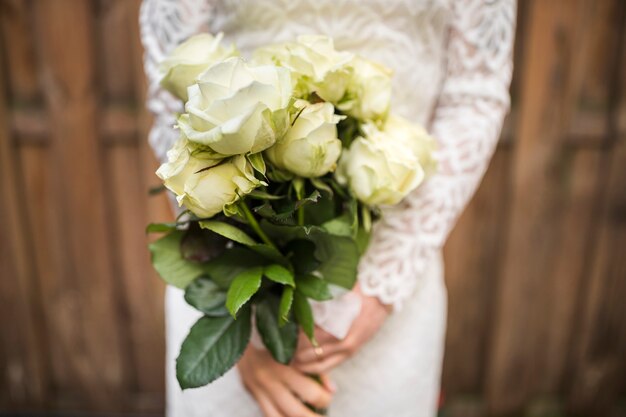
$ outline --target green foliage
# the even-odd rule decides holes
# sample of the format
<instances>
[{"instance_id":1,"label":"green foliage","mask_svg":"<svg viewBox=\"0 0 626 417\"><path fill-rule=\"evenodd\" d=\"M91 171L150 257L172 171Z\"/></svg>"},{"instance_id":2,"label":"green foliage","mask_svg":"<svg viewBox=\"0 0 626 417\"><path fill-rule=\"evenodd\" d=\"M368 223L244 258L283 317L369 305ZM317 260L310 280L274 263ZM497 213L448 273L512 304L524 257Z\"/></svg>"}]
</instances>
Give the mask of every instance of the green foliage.
<instances>
[{"instance_id":1,"label":"green foliage","mask_svg":"<svg viewBox=\"0 0 626 417\"><path fill-rule=\"evenodd\" d=\"M177 227L177 223L173 222L169 223L150 223L146 228L146 233L156 233L169 232L175 230Z\"/></svg>"},{"instance_id":2,"label":"green foliage","mask_svg":"<svg viewBox=\"0 0 626 417\"><path fill-rule=\"evenodd\" d=\"M245 270L237 275L232 282L228 290L226 298L226 307L232 316L236 317L238 312L250 299L259 289L261 285L263 270L261 267L255 267L250 269Z\"/></svg>"},{"instance_id":3,"label":"green foliage","mask_svg":"<svg viewBox=\"0 0 626 417\"><path fill-rule=\"evenodd\" d=\"M191 222L181 241L181 253L184 259L194 262L206 262L224 252L227 239L215 233L207 233L200 228L196 222Z\"/></svg>"},{"instance_id":4,"label":"green foliage","mask_svg":"<svg viewBox=\"0 0 626 417\"><path fill-rule=\"evenodd\" d=\"M305 295L296 290L293 295L293 311L296 320L304 332L314 345L317 345L314 335L314 329L315 325L312 310L309 302Z\"/></svg>"},{"instance_id":5,"label":"green foliage","mask_svg":"<svg viewBox=\"0 0 626 417\"><path fill-rule=\"evenodd\" d=\"M358 248L354 240L349 237L333 235L319 228L315 228L310 231L309 238L316 244L315 257L319 260L320 264L318 271L327 282L349 289L353 287L356 280L357 268L360 256Z\"/></svg>"},{"instance_id":6,"label":"green foliage","mask_svg":"<svg viewBox=\"0 0 626 417\"><path fill-rule=\"evenodd\" d=\"M203 265L203 270L221 289L228 289L233 279L240 273L253 267L262 266L268 263L267 259L261 255L247 248L236 246L223 252L222 254Z\"/></svg>"},{"instance_id":7,"label":"green foliage","mask_svg":"<svg viewBox=\"0 0 626 417\"><path fill-rule=\"evenodd\" d=\"M293 302L294 295L294 291L293 287L285 286L282 293L280 301L279 310L279 316L278 318L279 326L283 326L290 321L290 314Z\"/></svg>"},{"instance_id":8,"label":"green foliage","mask_svg":"<svg viewBox=\"0 0 626 417\"><path fill-rule=\"evenodd\" d=\"M297 345L298 337L298 327L296 323L290 322L279 325L279 316L280 302L276 296L268 296L256 304L256 322L257 328L265 346L268 348L274 359L280 363L287 364L291 361Z\"/></svg>"},{"instance_id":9,"label":"green foliage","mask_svg":"<svg viewBox=\"0 0 626 417\"><path fill-rule=\"evenodd\" d=\"M178 230L174 230L149 245L152 263L155 269L164 281L169 284L179 288L184 288L192 281L203 273L203 269L201 264L190 262L184 259L181 253L180 244L185 232Z\"/></svg>"},{"instance_id":10,"label":"green foliage","mask_svg":"<svg viewBox=\"0 0 626 417\"><path fill-rule=\"evenodd\" d=\"M208 316L215 317L222 317L228 315L229 313L225 306L226 296L226 292L219 287L213 280L205 276L201 276L189 284L186 289L184 297L187 303Z\"/></svg>"},{"instance_id":11,"label":"green foliage","mask_svg":"<svg viewBox=\"0 0 626 417\"><path fill-rule=\"evenodd\" d=\"M251 332L251 313L249 308L245 308L236 320L230 316L218 317L212 317L204 316L195 323L182 345L176 364L176 373L177 379L182 389L193 388L207 385L221 376L236 364L247 346Z\"/></svg>"},{"instance_id":12,"label":"green foliage","mask_svg":"<svg viewBox=\"0 0 626 417\"><path fill-rule=\"evenodd\" d=\"M298 291L308 298L319 301L324 301L332 299L332 295L327 282L320 278L310 274L309 275L297 276L296 283Z\"/></svg>"},{"instance_id":13,"label":"green foliage","mask_svg":"<svg viewBox=\"0 0 626 417\"><path fill-rule=\"evenodd\" d=\"M228 223L212 220L206 220L204 221L200 221L199 224L201 228L209 230L235 242L248 246L254 245L257 242L239 228L235 226Z\"/></svg>"},{"instance_id":14,"label":"green foliage","mask_svg":"<svg viewBox=\"0 0 626 417\"><path fill-rule=\"evenodd\" d=\"M284 267L276 264L272 264L265 267L262 274L272 281L281 284L291 286L295 286L294 277L293 273Z\"/></svg>"}]
</instances>

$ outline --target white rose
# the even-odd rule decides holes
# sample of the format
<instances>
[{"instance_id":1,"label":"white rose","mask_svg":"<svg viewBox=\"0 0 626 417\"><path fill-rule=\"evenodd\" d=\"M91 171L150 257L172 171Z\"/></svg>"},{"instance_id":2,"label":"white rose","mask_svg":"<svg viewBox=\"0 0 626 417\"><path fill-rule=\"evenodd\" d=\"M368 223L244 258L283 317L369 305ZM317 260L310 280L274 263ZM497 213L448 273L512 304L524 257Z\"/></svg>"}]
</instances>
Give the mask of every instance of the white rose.
<instances>
[{"instance_id":1,"label":"white rose","mask_svg":"<svg viewBox=\"0 0 626 417\"><path fill-rule=\"evenodd\" d=\"M289 124L289 116L287 110L292 94L290 74L287 69L273 66L254 66L247 63L242 59L234 57L214 65L197 78L197 82L188 88L189 99L185 105L186 113L179 117L178 126L187 138L191 141L209 146L216 152L227 155L261 152L274 144L277 138L283 135Z\"/></svg>"},{"instance_id":2,"label":"white rose","mask_svg":"<svg viewBox=\"0 0 626 417\"><path fill-rule=\"evenodd\" d=\"M297 42L291 42L268 46L257 49L254 53L254 60L261 63L279 65L292 70L294 87L300 97L304 97L313 92L326 101L337 103L344 95L347 85L350 80L350 68L346 66L354 56L348 52L339 52L335 50L332 38L319 35L298 36Z\"/></svg>"},{"instance_id":3,"label":"white rose","mask_svg":"<svg viewBox=\"0 0 626 417\"><path fill-rule=\"evenodd\" d=\"M322 176L334 169L340 154L342 145L337 136L337 123L343 118L334 114L334 106L327 102L323 103L311 104L300 100L295 106L302 109L291 127L283 138L265 152L268 159L277 167L288 171L302 177L312 178Z\"/></svg>"},{"instance_id":4,"label":"white rose","mask_svg":"<svg viewBox=\"0 0 626 417\"><path fill-rule=\"evenodd\" d=\"M216 159L216 154L210 151L189 142L183 136L168 152L168 162L161 165L157 171L157 175L163 180L166 187L175 193L179 205L184 205L199 217L206 218L211 217L224 210L225 206L235 203L239 197L248 193L263 183L254 176L254 169L245 156L241 155L226 159Z\"/></svg>"},{"instance_id":5,"label":"white rose","mask_svg":"<svg viewBox=\"0 0 626 417\"><path fill-rule=\"evenodd\" d=\"M385 120L389 111L391 98L391 91L392 87L391 82L392 70L375 62L357 56L349 63L352 70L352 77L347 87L346 99L337 105L338 108L347 114L363 121L378 121Z\"/></svg>"},{"instance_id":6,"label":"white rose","mask_svg":"<svg viewBox=\"0 0 626 417\"><path fill-rule=\"evenodd\" d=\"M344 151L340 160L336 176L338 181L342 184L347 184L358 199L368 205L394 205L398 203L421 183L425 177L425 173L416 155L403 137L396 136L395 132L379 131L373 124L363 126L365 137L357 137L352 143L349 149Z\"/></svg>"},{"instance_id":7,"label":"white rose","mask_svg":"<svg viewBox=\"0 0 626 417\"><path fill-rule=\"evenodd\" d=\"M437 163L435 157L435 153L437 146L436 140L428 134L425 128L418 124L413 123L397 115L391 115L386 119L384 130L389 135L404 141L418 159L427 176L431 174L436 170Z\"/></svg>"},{"instance_id":8,"label":"white rose","mask_svg":"<svg viewBox=\"0 0 626 417\"><path fill-rule=\"evenodd\" d=\"M207 69L213 64L226 58L238 54L234 46L226 48L220 45L223 35L221 33L214 37L209 34L200 34L192 37L187 40L174 49L170 55L160 64L160 71L162 75L161 82L162 86L176 96L184 101L187 101L187 87L194 83L196 77Z\"/></svg>"}]
</instances>

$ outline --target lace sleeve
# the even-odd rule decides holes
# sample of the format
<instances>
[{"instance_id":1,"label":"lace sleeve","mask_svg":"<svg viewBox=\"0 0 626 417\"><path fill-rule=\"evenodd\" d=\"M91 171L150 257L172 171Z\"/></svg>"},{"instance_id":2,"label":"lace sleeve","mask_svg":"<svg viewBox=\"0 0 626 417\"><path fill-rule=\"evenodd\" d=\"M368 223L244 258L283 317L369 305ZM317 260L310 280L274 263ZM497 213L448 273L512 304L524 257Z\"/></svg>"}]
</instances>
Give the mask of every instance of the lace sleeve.
<instances>
[{"instance_id":1,"label":"lace sleeve","mask_svg":"<svg viewBox=\"0 0 626 417\"><path fill-rule=\"evenodd\" d=\"M163 162L167 151L179 136L173 128L175 122L176 114L182 112L182 105L180 101L160 86L161 75L159 71L159 64L171 50L187 38L197 33L208 30L208 24L212 8L209 0L143 0L140 12L140 18L141 40L144 47L144 67L148 81L147 106L154 116L154 122L149 137L149 142L159 160Z\"/></svg>"},{"instance_id":2,"label":"lace sleeve","mask_svg":"<svg viewBox=\"0 0 626 417\"><path fill-rule=\"evenodd\" d=\"M453 14L447 48L447 72L438 103L434 112L431 133L438 141L438 172L399 205L386 209L383 218L375 227L371 244L359 267L359 282L364 293L377 297L383 302L399 308L404 300L413 293L431 257L441 249L456 220L476 189L487 167L498 140L503 120L509 108L509 87L512 71L512 53L516 10L514 0L454 0L452 6Z\"/></svg>"}]
</instances>

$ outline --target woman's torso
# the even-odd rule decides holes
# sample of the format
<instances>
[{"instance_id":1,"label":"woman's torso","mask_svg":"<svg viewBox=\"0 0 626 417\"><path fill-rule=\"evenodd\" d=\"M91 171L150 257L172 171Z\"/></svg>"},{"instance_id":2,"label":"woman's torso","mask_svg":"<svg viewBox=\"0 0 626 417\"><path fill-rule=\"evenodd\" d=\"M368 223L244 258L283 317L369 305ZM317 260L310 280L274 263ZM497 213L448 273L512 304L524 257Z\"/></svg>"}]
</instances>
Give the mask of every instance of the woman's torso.
<instances>
[{"instance_id":1,"label":"woman's torso","mask_svg":"<svg viewBox=\"0 0 626 417\"><path fill-rule=\"evenodd\" d=\"M393 98L392 107L395 112L416 122L427 124L436 102L445 71L445 49L451 12L447 0L216 0L209 29L213 33L224 32L226 41L235 43L244 56L250 56L252 50L262 45L293 40L300 34L325 34L334 38L337 49L348 50L382 63L394 70Z\"/></svg>"}]
</instances>

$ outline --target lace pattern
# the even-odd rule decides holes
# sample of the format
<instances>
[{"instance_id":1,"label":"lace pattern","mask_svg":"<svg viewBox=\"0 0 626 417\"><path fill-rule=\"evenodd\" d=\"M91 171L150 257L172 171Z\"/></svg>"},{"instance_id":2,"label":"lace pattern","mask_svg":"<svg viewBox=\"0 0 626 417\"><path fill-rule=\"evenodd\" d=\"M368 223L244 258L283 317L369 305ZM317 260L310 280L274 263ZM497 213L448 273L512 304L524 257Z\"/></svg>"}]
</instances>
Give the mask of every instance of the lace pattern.
<instances>
[{"instance_id":1,"label":"lace pattern","mask_svg":"<svg viewBox=\"0 0 626 417\"><path fill-rule=\"evenodd\" d=\"M468 0L452 2L453 18L450 27L447 61L447 74L429 131L438 141L439 171L421 188L406 198L400 205L385 209L382 221L377 224L370 246L359 267L359 279L364 293L378 297L385 303L400 308L404 300L411 295L423 274L428 261L442 248L449 233L483 177L498 140L503 120L509 107L509 88L512 72L512 54L515 19L515 2L511 0L492 1Z\"/></svg>"},{"instance_id":2,"label":"lace pattern","mask_svg":"<svg viewBox=\"0 0 626 417\"><path fill-rule=\"evenodd\" d=\"M208 24L213 7L206 0L147 0L142 3L140 14L141 39L144 47L144 68L148 81L148 95L147 106L154 116L154 122L148 140L160 162L166 160L166 152L171 147L178 137L177 131L173 128L177 116L183 109L181 102L160 86L161 75L159 71L159 64L175 47L187 38L195 34L208 30Z\"/></svg>"}]
</instances>

